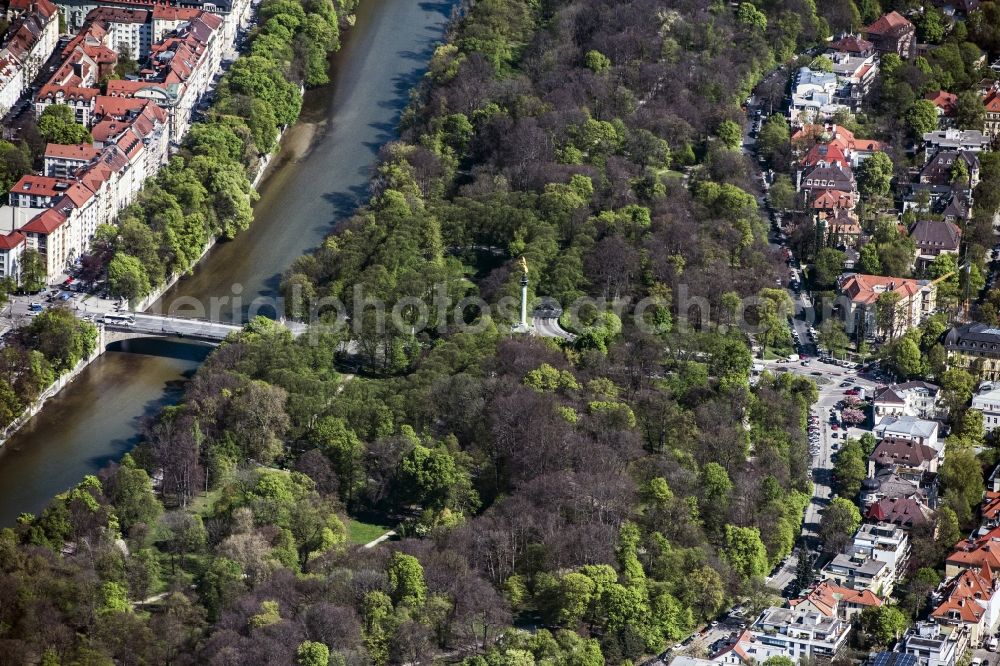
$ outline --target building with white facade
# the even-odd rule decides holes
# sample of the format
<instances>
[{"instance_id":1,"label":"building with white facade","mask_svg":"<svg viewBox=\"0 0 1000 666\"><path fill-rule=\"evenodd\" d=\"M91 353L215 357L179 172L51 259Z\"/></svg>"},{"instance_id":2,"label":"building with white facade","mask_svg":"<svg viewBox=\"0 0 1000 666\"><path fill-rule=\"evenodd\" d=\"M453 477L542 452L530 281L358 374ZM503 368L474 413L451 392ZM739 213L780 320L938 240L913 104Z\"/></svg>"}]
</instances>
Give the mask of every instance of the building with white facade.
<instances>
[{"instance_id":1,"label":"building with white facade","mask_svg":"<svg viewBox=\"0 0 1000 666\"><path fill-rule=\"evenodd\" d=\"M793 608L772 607L764 611L760 618L750 628L751 637L758 646L758 652L753 655L756 660L763 663L769 656L784 655L797 661L804 657L832 657L843 647L851 630L851 624L835 616L828 616L818 612Z\"/></svg>"},{"instance_id":2,"label":"building with white facade","mask_svg":"<svg viewBox=\"0 0 1000 666\"><path fill-rule=\"evenodd\" d=\"M917 658L919 666L955 666L968 647L968 631L964 629L945 633L938 624L931 622L918 622L906 635L900 643L902 651Z\"/></svg>"},{"instance_id":3,"label":"building with white facade","mask_svg":"<svg viewBox=\"0 0 1000 666\"><path fill-rule=\"evenodd\" d=\"M148 56L152 40L152 31L151 12L144 9L137 9L121 7L105 7L94 9L87 17L87 22L99 22L107 33L105 44L121 56L126 49L128 56L140 62Z\"/></svg>"},{"instance_id":4,"label":"building with white facade","mask_svg":"<svg viewBox=\"0 0 1000 666\"><path fill-rule=\"evenodd\" d=\"M997 628L1000 617L1000 596L997 592L998 582L988 564L978 569L965 569L945 584L944 599L931 613L931 619L940 625L945 634L961 628L967 629L969 633L969 642L972 647L979 647Z\"/></svg>"},{"instance_id":5,"label":"building with white facade","mask_svg":"<svg viewBox=\"0 0 1000 666\"><path fill-rule=\"evenodd\" d=\"M997 429L1000 425L1000 385L992 382L985 382L979 386L977 393L973 397L971 403L971 408L982 412L984 428L988 432Z\"/></svg>"},{"instance_id":6,"label":"building with white facade","mask_svg":"<svg viewBox=\"0 0 1000 666\"><path fill-rule=\"evenodd\" d=\"M886 416L909 416L932 420L937 420L945 418L948 412L947 408L942 404L940 387L931 383L920 381L910 381L877 389L873 397L873 408L876 423Z\"/></svg>"},{"instance_id":7,"label":"building with white facade","mask_svg":"<svg viewBox=\"0 0 1000 666\"><path fill-rule=\"evenodd\" d=\"M944 448L938 440L938 426L936 422L905 415L903 416L887 416L877 423L873 431L878 439L892 438L910 440L928 446L936 451L941 455Z\"/></svg>"},{"instance_id":8,"label":"building with white facade","mask_svg":"<svg viewBox=\"0 0 1000 666\"><path fill-rule=\"evenodd\" d=\"M4 115L13 107L39 74L42 66L54 51L58 43L59 30L57 8L48 0L33 0L29 2L14 1L10 4L8 14L13 20L0 47L0 116Z\"/></svg>"},{"instance_id":9,"label":"building with white facade","mask_svg":"<svg viewBox=\"0 0 1000 666\"><path fill-rule=\"evenodd\" d=\"M905 572L905 568L909 558L911 548L907 532L897 526L883 523L866 523L861 525L854 537L851 549L853 554L885 562L891 569L891 576L897 581Z\"/></svg>"}]
</instances>

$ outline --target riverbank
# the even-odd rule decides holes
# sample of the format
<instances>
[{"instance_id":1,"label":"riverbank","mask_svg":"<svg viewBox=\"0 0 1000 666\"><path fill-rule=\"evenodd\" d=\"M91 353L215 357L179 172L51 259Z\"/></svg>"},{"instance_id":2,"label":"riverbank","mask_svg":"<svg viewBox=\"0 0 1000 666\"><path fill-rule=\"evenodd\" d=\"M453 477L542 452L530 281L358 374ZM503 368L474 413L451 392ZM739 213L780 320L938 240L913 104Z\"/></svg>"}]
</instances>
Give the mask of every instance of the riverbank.
<instances>
[{"instance_id":1,"label":"riverbank","mask_svg":"<svg viewBox=\"0 0 1000 666\"><path fill-rule=\"evenodd\" d=\"M15 434L41 410L47 401L56 396L93 362L105 352L105 345L101 343L104 328L99 326L98 341L93 352L86 358L79 360L75 367L58 378L51 384L23 411L19 417L5 427L0 433L0 447L4 446L9 438Z\"/></svg>"},{"instance_id":2,"label":"riverbank","mask_svg":"<svg viewBox=\"0 0 1000 666\"><path fill-rule=\"evenodd\" d=\"M369 178L382 145L396 138L399 115L409 101L409 91L421 78L451 12L451 4L421 4L403 0L367 0L358 7L355 25L344 32L341 50L331 57L331 83L307 90L298 122L289 127L255 183L261 198L254 206L254 220L249 230L228 241L214 244L192 271L166 290L161 300L166 304L185 298L207 303L215 296L232 296L235 285L242 285L245 302L261 294L269 298L277 293L281 274L298 257L318 246L340 221L351 215L367 197ZM128 451L138 441L143 419L154 417L162 407L174 403L183 390L183 378L192 373L200 361L163 355L183 343L164 339L131 340L118 352L114 346L93 362L18 431L0 452L0 506L8 508L0 514L15 517L22 511L36 512L56 494Z\"/></svg>"},{"instance_id":3,"label":"riverbank","mask_svg":"<svg viewBox=\"0 0 1000 666\"><path fill-rule=\"evenodd\" d=\"M197 269L206 256L218 243L220 237L214 236L206 244L188 272L171 274L163 284L152 291L138 303L134 307L130 305L129 309L135 312L146 312L155 304L159 302L163 295L176 285L178 281L191 272ZM256 191L269 173L269 168L275 158L283 149L283 140L287 128L282 128L275 143L275 148L261 159L257 166L255 175L251 180L251 186ZM168 314L157 311L153 314ZM242 233L250 233L249 229Z\"/></svg>"}]
</instances>

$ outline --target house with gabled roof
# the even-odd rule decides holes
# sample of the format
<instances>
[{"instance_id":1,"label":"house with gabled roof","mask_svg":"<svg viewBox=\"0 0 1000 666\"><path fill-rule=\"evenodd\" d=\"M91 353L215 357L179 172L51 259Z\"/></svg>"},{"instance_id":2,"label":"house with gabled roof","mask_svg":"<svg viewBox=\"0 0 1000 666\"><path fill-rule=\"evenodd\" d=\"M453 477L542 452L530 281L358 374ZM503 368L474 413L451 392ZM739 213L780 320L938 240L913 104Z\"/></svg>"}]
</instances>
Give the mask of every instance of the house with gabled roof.
<instances>
[{"instance_id":1,"label":"house with gabled roof","mask_svg":"<svg viewBox=\"0 0 1000 666\"><path fill-rule=\"evenodd\" d=\"M873 395L873 412L877 423L885 416L908 416L931 420L944 419L947 415L947 408L942 405L940 387L928 382L916 380L881 387L877 387Z\"/></svg>"},{"instance_id":2,"label":"house with gabled roof","mask_svg":"<svg viewBox=\"0 0 1000 666\"><path fill-rule=\"evenodd\" d=\"M855 590L850 588L839 586L828 580L824 580L798 599L793 599L788 602L790 607L817 612L828 617L837 617L849 621L866 608L880 606L884 603L882 599L869 590Z\"/></svg>"},{"instance_id":3,"label":"house with gabled roof","mask_svg":"<svg viewBox=\"0 0 1000 666\"><path fill-rule=\"evenodd\" d=\"M1000 583L994 575L991 566L985 562L981 567L964 569L945 585L944 600L931 612L931 618L946 630L964 626L969 632L970 644L974 647L978 646L995 631L1000 620Z\"/></svg>"},{"instance_id":4,"label":"house with gabled roof","mask_svg":"<svg viewBox=\"0 0 1000 666\"><path fill-rule=\"evenodd\" d=\"M945 575L951 577L967 569L980 569L987 565L991 571L1000 570L1000 528L996 528L982 535L961 540L954 545L952 553L945 559Z\"/></svg>"},{"instance_id":5,"label":"house with gabled roof","mask_svg":"<svg viewBox=\"0 0 1000 666\"><path fill-rule=\"evenodd\" d=\"M874 22L864 28L865 39L873 43L878 54L894 53L908 59L915 55L916 43L916 28L912 23L896 11L892 11L885 14Z\"/></svg>"},{"instance_id":6,"label":"house with gabled roof","mask_svg":"<svg viewBox=\"0 0 1000 666\"><path fill-rule=\"evenodd\" d=\"M958 367L966 369L983 381L1000 381L1000 328L979 322L972 322L951 328L944 338L944 346L947 353L949 367Z\"/></svg>"},{"instance_id":7,"label":"house with gabled roof","mask_svg":"<svg viewBox=\"0 0 1000 666\"><path fill-rule=\"evenodd\" d=\"M882 440L876 447L868 458L868 464L869 476L874 476L876 469L889 468L901 476L918 480L922 478L925 473L936 473L938 469L939 457L938 452L926 445L908 439L889 437Z\"/></svg>"},{"instance_id":8,"label":"house with gabled roof","mask_svg":"<svg viewBox=\"0 0 1000 666\"><path fill-rule=\"evenodd\" d=\"M934 261L936 257L945 254L950 254L957 257L960 251L962 232L958 225L951 222L922 219L912 224L909 229L909 236L915 245L914 266L921 270Z\"/></svg>"},{"instance_id":9,"label":"house with gabled roof","mask_svg":"<svg viewBox=\"0 0 1000 666\"><path fill-rule=\"evenodd\" d=\"M879 522L889 523L905 529L932 524L934 519L934 511L917 497L901 497L885 498L872 503L865 515L866 519Z\"/></svg>"},{"instance_id":10,"label":"house with gabled roof","mask_svg":"<svg viewBox=\"0 0 1000 666\"><path fill-rule=\"evenodd\" d=\"M892 338L918 326L936 311L936 285L930 281L886 276L877 276L855 273L842 275L838 282L839 293L846 299L844 317L850 328L859 339L873 338L877 335L885 335ZM883 330L876 318L877 303L881 295L891 292L899 296L890 330Z\"/></svg>"}]
</instances>

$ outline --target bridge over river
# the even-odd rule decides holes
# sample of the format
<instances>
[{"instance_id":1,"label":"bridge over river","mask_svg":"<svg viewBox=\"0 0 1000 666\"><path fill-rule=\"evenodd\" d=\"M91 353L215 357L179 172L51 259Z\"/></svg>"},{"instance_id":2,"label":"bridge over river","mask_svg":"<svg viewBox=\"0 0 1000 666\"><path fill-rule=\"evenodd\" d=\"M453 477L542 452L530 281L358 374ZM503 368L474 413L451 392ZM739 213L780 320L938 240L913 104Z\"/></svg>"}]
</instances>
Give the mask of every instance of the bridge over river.
<instances>
[{"instance_id":1,"label":"bridge over river","mask_svg":"<svg viewBox=\"0 0 1000 666\"><path fill-rule=\"evenodd\" d=\"M282 273L303 253L319 246L340 221L347 219L368 196L368 184L381 146L399 137L396 130L401 112L409 104L411 88L421 81L457 0L366 0L358 5L355 24L342 35L342 49L331 59L331 84L306 91L300 120L284 134L281 147L260 187L252 228L231 241L218 243L190 275L182 279L165 297L156 310L166 313L182 298L209 304L213 298L240 296L245 305L257 298L278 298ZM220 314L227 324L166 318L136 314L134 327L102 327L102 335L119 340L87 368L0 449L0 526L14 525L20 511L39 511L52 497L131 449L141 438L143 423L180 398L185 383L210 349L246 319L243 308Z\"/></svg>"},{"instance_id":2,"label":"bridge over river","mask_svg":"<svg viewBox=\"0 0 1000 666\"><path fill-rule=\"evenodd\" d=\"M104 344L129 339L155 337L182 338L217 344L225 339L229 334L242 330L242 326L234 324L206 320L137 313L128 313L129 321L124 320L124 316L105 317L104 322ZM289 329L294 337L300 336L308 327L303 323L291 321L280 322Z\"/></svg>"}]
</instances>

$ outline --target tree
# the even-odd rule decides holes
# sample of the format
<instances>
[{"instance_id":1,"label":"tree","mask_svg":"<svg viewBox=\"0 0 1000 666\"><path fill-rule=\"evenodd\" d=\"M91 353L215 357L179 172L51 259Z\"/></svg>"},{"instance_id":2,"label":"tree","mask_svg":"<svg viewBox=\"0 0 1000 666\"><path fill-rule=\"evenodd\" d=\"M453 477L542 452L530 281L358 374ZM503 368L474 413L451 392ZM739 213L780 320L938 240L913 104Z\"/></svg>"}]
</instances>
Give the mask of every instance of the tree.
<instances>
[{"instance_id":1,"label":"tree","mask_svg":"<svg viewBox=\"0 0 1000 666\"><path fill-rule=\"evenodd\" d=\"M875 21L878 17L882 15L882 9L879 0L858 0L857 5L863 23L868 24Z\"/></svg>"},{"instance_id":2,"label":"tree","mask_svg":"<svg viewBox=\"0 0 1000 666\"><path fill-rule=\"evenodd\" d=\"M56 371L60 373L70 370L82 359L90 355L96 346L97 330L93 324L81 321L67 309L59 307L46 310L35 317L28 326L21 330L22 339L27 346L42 353Z\"/></svg>"},{"instance_id":3,"label":"tree","mask_svg":"<svg viewBox=\"0 0 1000 666\"><path fill-rule=\"evenodd\" d=\"M975 508L982 499L984 490L982 468L971 447L948 444L945 459L940 471L946 503L953 508L961 524L966 525L972 520Z\"/></svg>"},{"instance_id":4,"label":"tree","mask_svg":"<svg viewBox=\"0 0 1000 666\"><path fill-rule=\"evenodd\" d=\"M784 116L776 114L765 119L757 138L757 151L770 163L774 163L778 155L787 153L790 142L790 131Z\"/></svg>"},{"instance_id":5,"label":"tree","mask_svg":"<svg viewBox=\"0 0 1000 666\"><path fill-rule=\"evenodd\" d=\"M869 645L876 647L883 647L891 645L900 639L905 632L909 624L906 615L900 611L896 605L883 604L885 605L869 607L863 610L859 618L859 624L868 641Z\"/></svg>"},{"instance_id":6,"label":"tree","mask_svg":"<svg viewBox=\"0 0 1000 666\"><path fill-rule=\"evenodd\" d=\"M142 263L135 257L120 252L115 254L108 267L108 286L111 293L130 302L139 300L146 296L152 289L148 275Z\"/></svg>"},{"instance_id":7,"label":"tree","mask_svg":"<svg viewBox=\"0 0 1000 666\"><path fill-rule=\"evenodd\" d=\"M154 493L152 481L144 469L138 467L130 454L126 454L115 473L105 484L105 494L115 507L115 512L122 529L126 534L135 526L140 524L151 525L163 510Z\"/></svg>"},{"instance_id":8,"label":"tree","mask_svg":"<svg viewBox=\"0 0 1000 666\"><path fill-rule=\"evenodd\" d=\"M916 377L922 375L924 367L920 349L916 342L909 337L904 337L889 345L883 358L887 361L895 373L905 378Z\"/></svg>"},{"instance_id":9,"label":"tree","mask_svg":"<svg viewBox=\"0 0 1000 666\"><path fill-rule=\"evenodd\" d=\"M857 496L860 490L862 481L867 477L867 469L866 458L860 444L854 440L850 440L837 455L834 467L840 494L850 498Z\"/></svg>"},{"instance_id":10,"label":"tree","mask_svg":"<svg viewBox=\"0 0 1000 666\"><path fill-rule=\"evenodd\" d=\"M957 126L961 129L972 129L981 131L984 127L985 117L985 107L982 99L975 90L970 90L959 93L956 103L955 121Z\"/></svg>"},{"instance_id":11,"label":"tree","mask_svg":"<svg viewBox=\"0 0 1000 666\"><path fill-rule=\"evenodd\" d=\"M589 69L595 73L599 74L609 69L612 63L610 59L599 51L595 50L590 50L585 57L585 63L588 69Z\"/></svg>"},{"instance_id":12,"label":"tree","mask_svg":"<svg viewBox=\"0 0 1000 666\"><path fill-rule=\"evenodd\" d=\"M882 275L882 268L877 245L873 242L869 242L861 248L859 259L858 267L864 274L875 275Z\"/></svg>"},{"instance_id":13,"label":"tree","mask_svg":"<svg viewBox=\"0 0 1000 666\"><path fill-rule=\"evenodd\" d=\"M885 152L876 152L865 160L859 167L857 171L857 180L859 193L867 200L888 197L894 168L891 160Z\"/></svg>"},{"instance_id":14,"label":"tree","mask_svg":"<svg viewBox=\"0 0 1000 666\"><path fill-rule=\"evenodd\" d=\"M781 655L777 655L768 658L763 662L764 666L796 666L796 662L792 658Z\"/></svg>"},{"instance_id":15,"label":"tree","mask_svg":"<svg viewBox=\"0 0 1000 666\"><path fill-rule=\"evenodd\" d=\"M833 357L842 357L850 346L850 339L845 330L843 323L834 318L826 319L820 326L818 342L820 346L826 348Z\"/></svg>"},{"instance_id":16,"label":"tree","mask_svg":"<svg viewBox=\"0 0 1000 666\"><path fill-rule=\"evenodd\" d=\"M741 128L737 123L730 119L726 119L721 122L715 131L718 137L727 148L735 150L741 146L743 137Z\"/></svg>"},{"instance_id":17,"label":"tree","mask_svg":"<svg viewBox=\"0 0 1000 666\"><path fill-rule=\"evenodd\" d=\"M70 144L91 143L93 139L89 131L82 125L75 122L75 113L72 107L62 104L48 104L39 119L37 126L40 135L47 143Z\"/></svg>"},{"instance_id":18,"label":"tree","mask_svg":"<svg viewBox=\"0 0 1000 666\"><path fill-rule=\"evenodd\" d=\"M975 378L966 370L962 368L954 367L948 369L940 376L939 381L942 388L942 396L943 402L953 415L962 410L972 397L976 384Z\"/></svg>"},{"instance_id":19,"label":"tree","mask_svg":"<svg viewBox=\"0 0 1000 666\"><path fill-rule=\"evenodd\" d=\"M37 293L46 287L47 271L45 260L37 250L30 248L24 251L21 261L21 285L24 290L29 293Z\"/></svg>"},{"instance_id":20,"label":"tree","mask_svg":"<svg viewBox=\"0 0 1000 666\"><path fill-rule=\"evenodd\" d=\"M809 64L809 68L816 71L829 73L833 71L833 64L832 60L824 55L819 55L812 59Z\"/></svg>"},{"instance_id":21,"label":"tree","mask_svg":"<svg viewBox=\"0 0 1000 666\"><path fill-rule=\"evenodd\" d=\"M794 312L794 306L787 291L781 289L765 288L760 290L755 309L756 315L756 324L763 351L766 352L768 346L775 343L788 342L790 337L787 321L789 316Z\"/></svg>"},{"instance_id":22,"label":"tree","mask_svg":"<svg viewBox=\"0 0 1000 666\"><path fill-rule=\"evenodd\" d=\"M901 300L900 294L895 291L885 291L878 296L876 301L875 322L877 332L885 334L890 340L896 337L899 314L899 304Z\"/></svg>"},{"instance_id":23,"label":"tree","mask_svg":"<svg viewBox=\"0 0 1000 666\"><path fill-rule=\"evenodd\" d=\"M777 210L786 210L795 208L795 190L790 177L786 174L778 174L775 179L768 192L768 196L771 206Z\"/></svg>"},{"instance_id":24,"label":"tree","mask_svg":"<svg viewBox=\"0 0 1000 666\"><path fill-rule=\"evenodd\" d=\"M743 26L758 33L765 31L768 23L766 15L756 8L756 6L748 2L742 2L737 9L737 21Z\"/></svg>"},{"instance_id":25,"label":"tree","mask_svg":"<svg viewBox=\"0 0 1000 666\"><path fill-rule=\"evenodd\" d=\"M924 134L936 130L938 123L937 108L931 101L922 99L915 102L906 115L907 125L910 131L911 136L917 141L922 141Z\"/></svg>"},{"instance_id":26,"label":"tree","mask_svg":"<svg viewBox=\"0 0 1000 666\"><path fill-rule=\"evenodd\" d=\"M824 551L828 553L836 553L842 551L853 536L861 522L860 512L855 504L849 500L841 497L833 499L823 512L820 525L819 536L823 544Z\"/></svg>"},{"instance_id":27,"label":"tree","mask_svg":"<svg viewBox=\"0 0 1000 666\"><path fill-rule=\"evenodd\" d=\"M725 525L725 542L724 557L735 570L745 579L765 576L769 571L767 552L761 539L759 529L755 527L739 527L731 525Z\"/></svg>"},{"instance_id":28,"label":"tree","mask_svg":"<svg viewBox=\"0 0 1000 666\"><path fill-rule=\"evenodd\" d=\"M300 643L296 651L296 662L298 666L328 666L330 657L329 648L323 643L311 641L305 641Z\"/></svg>"},{"instance_id":29,"label":"tree","mask_svg":"<svg viewBox=\"0 0 1000 666\"><path fill-rule=\"evenodd\" d=\"M124 78L128 75L136 74L139 68L128 42L120 42L117 46L117 50L118 56L114 71L115 77L120 78Z\"/></svg>"},{"instance_id":30,"label":"tree","mask_svg":"<svg viewBox=\"0 0 1000 666\"><path fill-rule=\"evenodd\" d=\"M387 570L391 598L395 604L401 604L416 608L422 606L427 596L427 588L424 579L423 567L415 557L396 551L390 557Z\"/></svg>"},{"instance_id":31,"label":"tree","mask_svg":"<svg viewBox=\"0 0 1000 666\"><path fill-rule=\"evenodd\" d=\"M30 173L32 161L30 150L24 141L18 146L0 139L0 191L7 192L23 175Z\"/></svg>"},{"instance_id":32,"label":"tree","mask_svg":"<svg viewBox=\"0 0 1000 666\"><path fill-rule=\"evenodd\" d=\"M706 565L692 571L687 577L681 596L683 602L694 611L697 617L701 619L707 619L715 616L722 607L725 600L725 591L723 582L717 571Z\"/></svg>"},{"instance_id":33,"label":"tree","mask_svg":"<svg viewBox=\"0 0 1000 666\"><path fill-rule=\"evenodd\" d=\"M939 44L945 35L945 27L944 20L940 11L932 5L927 5L919 15L916 22L917 27L920 40L932 44Z\"/></svg>"},{"instance_id":34,"label":"tree","mask_svg":"<svg viewBox=\"0 0 1000 666\"><path fill-rule=\"evenodd\" d=\"M815 286L820 289L832 287L835 283L838 277L843 271L845 255L842 251L832 248L826 247L819 250L814 261L814 267L813 278L815 282Z\"/></svg>"}]
</instances>

